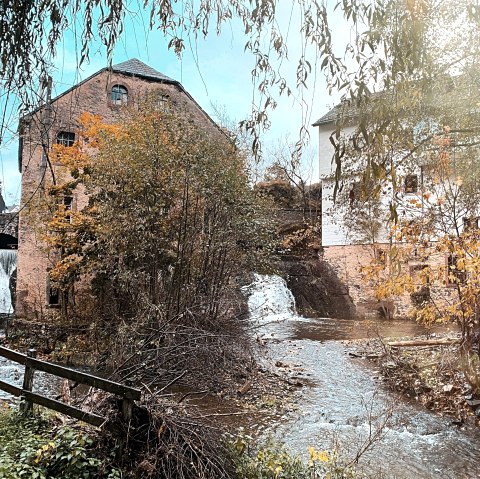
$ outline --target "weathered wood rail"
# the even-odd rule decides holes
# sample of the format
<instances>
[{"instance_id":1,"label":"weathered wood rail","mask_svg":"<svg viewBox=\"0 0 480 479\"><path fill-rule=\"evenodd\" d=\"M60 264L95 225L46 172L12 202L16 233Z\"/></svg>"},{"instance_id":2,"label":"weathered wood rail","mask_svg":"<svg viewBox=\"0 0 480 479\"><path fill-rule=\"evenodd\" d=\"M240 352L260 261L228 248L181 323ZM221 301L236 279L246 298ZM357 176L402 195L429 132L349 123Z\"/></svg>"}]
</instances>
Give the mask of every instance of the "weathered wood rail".
<instances>
[{"instance_id":1,"label":"weathered wood rail","mask_svg":"<svg viewBox=\"0 0 480 479\"><path fill-rule=\"evenodd\" d=\"M25 398L22 407L25 413L32 409L33 403L43 406L95 426L103 426L108 420L100 415L85 411L57 400L32 392L34 376L36 370L93 387L121 397L122 401L122 414L127 423L131 418L133 402L141 398L141 390L89 374L37 359L35 350L29 350L27 355L0 346L0 355L10 360L25 366L24 380L21 388L0 380L0 388L13 396Z\"/></svg>"}]
</instances>

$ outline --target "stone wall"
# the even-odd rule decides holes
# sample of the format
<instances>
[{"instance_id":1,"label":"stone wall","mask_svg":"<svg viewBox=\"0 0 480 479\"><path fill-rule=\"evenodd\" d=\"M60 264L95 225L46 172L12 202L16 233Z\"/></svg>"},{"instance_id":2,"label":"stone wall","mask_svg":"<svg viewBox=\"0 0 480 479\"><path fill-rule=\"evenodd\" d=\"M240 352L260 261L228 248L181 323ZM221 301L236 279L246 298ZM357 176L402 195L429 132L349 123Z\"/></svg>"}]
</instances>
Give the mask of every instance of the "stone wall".
<instances>
[{"instance_id":1,"label":"stone wall","mask_svg":"<svg viewBox=\"0 0 480 479\"><path fill-rule=\"evenodd\" d=\"M322 259L316 258L304 258L296 256L282 256L282 265L287 284L295 298L297 313L309 317L324 317L350 319L355 317L355 306L346 286L340 280L332 267Z\"/></svg>"},{"instance_id":2,"label":"stone wall","mask_svg":"<svg viewBox=\"0 0 480 479\"><path fill-rule=\"evenodd\" d=\"M19 219L18 213L4 213L0 215L0 233L6 234L18 239L18 217Z\"/></svg>"},{"instance_id":3,"label":"stone wall","mask_svg":"<svg viewBox=\"0 0 480 479\"><path fill-rule=\"evenodd\" d=\"M355 308L356 317L411 317L415 307L415 301L409 293L393 297L387 301L378 301L374 294L374 283L365 279L361 271L362 266L366 266L370 264L379 248L387 251L388 245L352 245L348 246L330 246L323 249L322 257L331 267L340 281L344 286L352 300ZM450 303L456 301L456 290L448 285L445 279L434 282L428 285L432 297L438 305ZM404 263L400 265L406 273L410 274L410 270L423 264L440 265L445 265L445 258L436 252L433 245L427 252L424 258L418 258L414 256L405 259ZM419 283L416 288L419 292L423 285ZM387 253L385 267L389 267ZM402 245L396 245L399 249Z\"/></svg>"}]
</instances>

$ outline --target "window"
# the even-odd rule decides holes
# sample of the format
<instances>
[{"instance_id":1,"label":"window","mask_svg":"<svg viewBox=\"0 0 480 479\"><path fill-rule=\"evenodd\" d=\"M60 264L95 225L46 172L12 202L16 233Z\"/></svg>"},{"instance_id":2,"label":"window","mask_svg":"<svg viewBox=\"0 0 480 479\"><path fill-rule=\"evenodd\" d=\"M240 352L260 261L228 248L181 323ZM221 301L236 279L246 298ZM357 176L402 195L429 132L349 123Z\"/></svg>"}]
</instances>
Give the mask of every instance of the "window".
<instances>
[{"instance_id":1,"label":"window","mask_svg":"<svg viewBox=\"0 0 480 479\"><path fill-rule=\"evenodd\" d=\"M128 92L127 88L121 85L117 84L112 87L111 92L111 103L114 105L118 105L118 106L127 104L128 102Z\"/></svg>"},{"instance_id":2,"label":"window","mask_svg":"<svg viewBox=\"0 0 480 479\"><path fill-rule=\"evenodd\" d=\"M358 202L360 200L362 192L362 186L360 182L355 182L353 183L352 184L351 189L349 192L349 196L350 206L353 207L357 201Z\"/></svg>"},{"instance_id":3,"label":"window","mask_svg":"<svg viewBox=\"0 0 480 479\"><path fill-rule=\"evenodd\" d=\"M73 202L73 197L71 196L64 196L63 201L64 210L66 213L65 217L65 221L68 223L71 223L71 216L67 212L72 210Z\"/></svg>"},{"instance_id":4,"label":"window","mask_svg":"<svg viewBox=\"0 0 480 479\"><path fill-rule=\"evenodd\" d=\"M60 293L58 289L48 285L47 290L47 295L48 305L51 306L59 306L60 304Z\"/></svg>"},{"instance_id":5,"label":"window","mask_svg":"<svg viewBox=\"0 0 480 479\"><path fill-rule=\"evenodd\" d=\"M407 174L405 178L405 193L416 193L418 190L418 176L415 174Z\"/></svg>"},{"instance_id":6,"label":"window","mask_svg":"<svg viewBox=\"0 0 480 479\"><path fill-rule=\"evenodd\" d=\"M478 217L464 217L463 220L463 229L465 232L477 230L479 226Z\"/></svg>"},{"instance_id":7,"label":"window","mask_svg":"<svg viewBox=\"0 0 480 479\"><path fill-rule=\"evenodd\" d=\"M75 133L67 131L61 131L57 134L56 139L56 143L62 145L66 147L70 147L74 145L75 141Z\"/></svg>"},{"instance_id":8,"label":"window","mask_svg":"<svg viewBox=\"0 0 480 479\"><path fill-rule=\"evenodd\" d=\"M453 286L464 283L466 280L466 272L464 268L459 267L459 258L455 255L450 255L447 257L447 261L446 282L447 286Z\"/></svg>"},{"instance_id":9,"label":"window","mask_svg":"<svg viewBox=\"0 0 480 479\"><path fill-rule=\"evenodd\" d=\"M168 95L162 94L158 97L156 104L156 109L159 111L166 112L170 111L169 110L170 97Z\"/></svg>"}]
</instances>

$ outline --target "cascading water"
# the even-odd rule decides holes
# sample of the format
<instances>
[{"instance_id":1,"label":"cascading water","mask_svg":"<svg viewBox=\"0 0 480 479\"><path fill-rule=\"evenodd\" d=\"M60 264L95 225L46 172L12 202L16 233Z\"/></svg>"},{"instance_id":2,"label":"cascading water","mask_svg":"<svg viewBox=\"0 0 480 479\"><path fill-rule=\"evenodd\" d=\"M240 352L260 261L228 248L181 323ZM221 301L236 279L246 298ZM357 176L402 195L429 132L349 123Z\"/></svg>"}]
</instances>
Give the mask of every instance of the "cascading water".
<instances>
[{"instance_id":1,"label":"cascading water","mask_svg":"<svg viewBox=\"0 0 480 479\"><path fill-rule=\"evenodd\" d=\"M353 458L376 425L374 418L392 409L392 417L384 428L385 437L371 448L362 459L367 475L376 474L388 479L471 479L480 477L480 432L476 429L458 429L449 419L436 416L388 391L375 379L376 373L362 361L350 358L346 353L345 346L338 340L353 337L367 337L366 323L319 318L311 319L299 317L294 311L293 298L284 281L277 276L256 275L254 283L247 288L251 318L258 331L266 339L273 336L276 341L268 341L268 355L272 363L293 364L296 371L301 370L310 387L304 389L297 401L299 413L285 423L272 425L271 429L293 454L304 454L310 445L318 449L330 449L338 444L342 453ZM381 327L386 335L394 336L397 331L404 332L406 326L400 322L385 322ZM406 329L414 334L422 331L412 330L411 322Z\"/></svg>"},{"instance_id":2,"label":"cascading water","mask_svg":"<svg viewBox=\"0 0 480 479\"><path fill-rule=\"evenodd\" d=\"M17 259L17 252L14 250L1 249L0 252L0 314L9 314L13 313L13 308L10 289L10 278L16 267Z\"/></svg>"},{"instance_id":3,"label":"cascading water","mask_svg":"<svg viewBox=\"0 0 480 479\"><path fill-rule=\"evenodd\" d=\"M291 318L295 313L295 301L292 292L287 288L285 280L278 276L271 276L255 274L253 284L249 290L248 305L250 313L250 318L254 323L265 324L272 321L276 322L285 320Z\"/></svg>"}]
</instances>

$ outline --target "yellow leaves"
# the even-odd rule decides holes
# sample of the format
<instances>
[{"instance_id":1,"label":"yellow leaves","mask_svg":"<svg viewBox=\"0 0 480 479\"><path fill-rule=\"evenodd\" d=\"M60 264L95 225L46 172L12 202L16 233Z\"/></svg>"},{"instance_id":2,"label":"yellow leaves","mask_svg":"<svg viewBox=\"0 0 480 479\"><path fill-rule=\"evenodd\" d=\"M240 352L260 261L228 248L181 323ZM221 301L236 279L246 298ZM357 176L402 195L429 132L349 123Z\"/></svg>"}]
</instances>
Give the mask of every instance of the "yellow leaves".
<instances>
[{"instance_id":1,"label":"yellow leaves","mask_svg":"<svg viewBox=\"0 0 480 479\"><path fill-rule=\"evenodd\" d=\"M51 281L60 286L68 284L71 278L76 276L78 272L81 262L81 258L77 255L72 254L65 257L55 264L53 268L49 272L49 277Z\"/></svg>"},{"instance_id":2,"label":"yellow leaves","mask_svg":"<svg viewBox=\"0 0 480 479\"><path fill-rule=\"evenodd\" d=\"M413 198L406 201L414 207L421 208L422 206L422 205L421 201L417 198Z\"/></svg>"},{"instance_id":3,"label":"yellow leaves","mask_svg":"<svg viewBox=\"0 0 480 479\"><path fill-rule=\"evenodd\" d=\"M330 453L326 450L317 450L313 447L309 447L308 449L309 457L310 457L309 461L309 465L313 465L313 463L317 461L325 463L329 462L330 458Z\"/></svg>"},{"instance_id":4,"label":"yellow leaves","mask_svg":"<svg viewBox=\"0 0 480 479\"><path fill-rule=\"evenodd\" d=\"M429 202L429 201L432 196L433 195L429 192L424 192L423 195L423 199L428 202Z\"/></svg>"},{"instance_id":5,"label":"yellow leaves","mask_svg":"<svg viewBox=\"0 0 480 479\"><path fill-rule=\"evenodd\" d=\"M42 455L43 456L51 450L55 449L56 446L54 442L50 441L39 449L37 451L34 461L35 464L39 464L42 459Z\"/></svg>"},{"instance_id":6,"label":"yellow leaves","mask_svg":"<svg viewBox=\"0 0 480 479\"><path fill-rule=\"evenodd\" d=\"M110 124L104 123L102 118L100 115L96 115L86 112L85 112L80 115L79 120L81 127L80 135L84 143L89 145L90 148L98 148L102 140L106 137L111 137L118 139L125 137L126 133L118 124Z\"/></svg>"}]
</instances>

